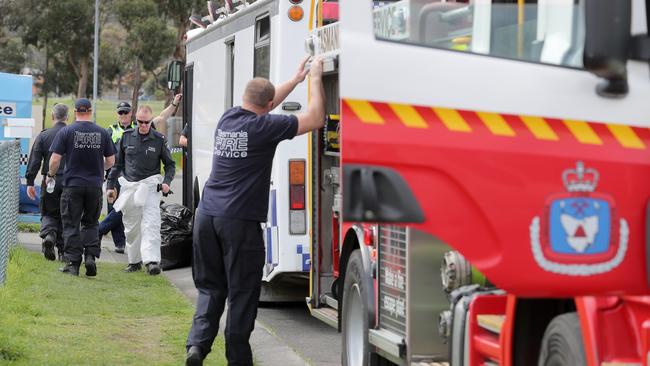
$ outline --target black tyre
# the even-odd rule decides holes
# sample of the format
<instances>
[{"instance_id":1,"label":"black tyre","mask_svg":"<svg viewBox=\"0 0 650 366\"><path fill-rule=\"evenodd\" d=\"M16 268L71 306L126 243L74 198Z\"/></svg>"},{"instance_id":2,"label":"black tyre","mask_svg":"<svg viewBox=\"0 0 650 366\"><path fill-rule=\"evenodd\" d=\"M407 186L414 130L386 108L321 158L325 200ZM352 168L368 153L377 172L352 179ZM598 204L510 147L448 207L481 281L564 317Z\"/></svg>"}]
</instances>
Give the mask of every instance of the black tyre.
<instances>
[{"instance_id":1,"label":"black tyre","mask_svg":"<svg viewBox=\"0 0 650 366\"><path fill-rule=\"evenodd\" d=\"M364 281L364 274L363 263L360 250L356 249L351 255L347 264L343 290L343 306L341 319L342 323L342 366L363 366L376 365L377 357L372 357L368 340L368 330L370 322L370 313L368 310L367 297L369 289L366 288L367 281Z\"/></svg>"},{"instance_id":2,"label":"black tyre","mask_svg":"<svg viewBox=\"0 0 650 366\"><path fill-rule=\"evenodd\" d=\"M582 366L587 364L584 349L584 345L577 313L573 312L556 316L547 327L542 340L542 346L538 362L538 366Z\"/></svg>"}]
</instances>

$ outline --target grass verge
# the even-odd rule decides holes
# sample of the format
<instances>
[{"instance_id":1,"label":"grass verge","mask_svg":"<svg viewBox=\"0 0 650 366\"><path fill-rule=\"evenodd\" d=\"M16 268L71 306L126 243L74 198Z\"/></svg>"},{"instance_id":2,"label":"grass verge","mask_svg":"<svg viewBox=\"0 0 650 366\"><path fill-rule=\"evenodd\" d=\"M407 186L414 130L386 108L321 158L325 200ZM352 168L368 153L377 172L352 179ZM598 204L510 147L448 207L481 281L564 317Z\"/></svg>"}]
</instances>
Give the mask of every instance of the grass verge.
<instances>
[{"instance_id":1,"label":"grass verge","mask_svg":"<svg viewBox=\"0 0 650 366\"><path fill-rule=\"evenodd\" d=\"M98 277L86 278L82 275L78 278L56 272L60 263L46 261L38 254L18 248L11 252L5 287L0 287L0 365L179 365L184 363L184 343L194 310L187 300L162 276L152 277L143 273L126 274L121 272L122 266L118 264L98 263ZM214 350L205 362L209 365L225 365L223 338L219 337L215 343Z\"/></svg>"},{"instance_id":2,"label":"grass verge","mask_svg":"<svg viewBox=\"0 0 650 366\"><path fill-rule=\"evenodd\" d=\"M117 121L116 107L118 103L117 101L103 100L97 100L97 123L98 125L106 128ZM48 98L48 112L45 124L45 128L52 127L52 122L50 116L52 106L56 103L65 104L71 109L69 121L74 121L74 99L71 97L64 97L62 98ZM149 105L152 109L156 117L164 108L164 101L140 101L138 105ZM43 97L38 99L34 99L32 105L42 107L44 101Z\"/></svg>"}]
</instances>

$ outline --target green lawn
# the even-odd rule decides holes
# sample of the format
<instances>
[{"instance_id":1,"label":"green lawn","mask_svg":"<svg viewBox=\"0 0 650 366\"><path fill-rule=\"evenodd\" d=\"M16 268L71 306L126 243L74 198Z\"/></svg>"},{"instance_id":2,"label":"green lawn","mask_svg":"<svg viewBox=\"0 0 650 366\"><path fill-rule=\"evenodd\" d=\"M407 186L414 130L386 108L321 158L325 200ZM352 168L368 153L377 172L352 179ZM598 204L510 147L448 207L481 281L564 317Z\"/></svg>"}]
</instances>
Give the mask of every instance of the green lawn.
<instances>
[{"instance_id":1,"label":"green lawn","mask_svg":"<svg viewBox=\"0 0 650 366\"><path fill-rule=\"evenodd\" d=\"M99 100L97 102L97 124L104 127L107 127L116 122L117 118L116 109L117 101ZM45 128L51 127L52 122L50 116L51 107L56 103L62 103L67 105L72 111L74 108L74 98L70 97L65 97L63 98L48 98L48 109L47 120L45 123ZM152 109L156 117L164 108L164 101L140 101L138 105L149 105ZM43 98L33 100L33 105L42 107L44 100ZM71 119L74 117L71 113Z\"/></svg>"},{"instance_id":2,"label":"green lawn","mask_svg":"<svg viewBox=\"0 0 650 366\"><path fill-rule=\"evenodd\" d=\"M126 274L121 272L122 265L99 263L98 276L94 278L85 278L82 266L80 278L58 273L59 263L45 261L40 254L17 248L12 252L8 269L8 280L4 287L0 287L0 365L179 365L184 363L184 343L191 321L193 309L189 302L162 276L152 277L144 273ZM206 364L225 365L223 338L218 337L214 350L206 360Z\"/></svg>"}]
</instances>

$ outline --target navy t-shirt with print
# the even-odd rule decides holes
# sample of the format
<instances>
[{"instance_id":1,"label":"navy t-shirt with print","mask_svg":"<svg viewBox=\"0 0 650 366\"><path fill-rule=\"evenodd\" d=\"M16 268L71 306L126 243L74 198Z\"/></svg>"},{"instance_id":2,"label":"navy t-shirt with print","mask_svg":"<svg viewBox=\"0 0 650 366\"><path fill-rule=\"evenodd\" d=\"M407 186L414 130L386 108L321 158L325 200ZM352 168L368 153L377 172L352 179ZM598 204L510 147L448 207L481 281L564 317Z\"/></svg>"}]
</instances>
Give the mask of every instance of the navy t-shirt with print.
<instances>
[{"instance_id":1,"label":"navy t-shirt with print","mask_svg":"<svg viewBox=\"0 0 650 366\"><path fill-rule=\"evenodd\" d=\"M280 115L268 114L259 116L238 106L225 112L218 124L215 134L212 169L210 176L205 185L199 206L200 212L207 215L265 222L267 217L270 180L273 159L277 145L285 139L291 139L297 134L298 126L297 116L289 115Z\"/></svg>"},{"instance_id":2,"label":"navy t-shirt with print","mask_svg":"<svg viewBox=\"0 0 650 366\"><path fill-rule=\"evenodd\" d=\"M63 187L101 187L103 182L104 174L104 157L114 156L115 152L111 138L105 129L98 126L91 122L82 122L78 121L61 129L55 138L50 148L50 151L64 156L65 162L65 168L63 182Z\"/></svg>"}]
</instances>

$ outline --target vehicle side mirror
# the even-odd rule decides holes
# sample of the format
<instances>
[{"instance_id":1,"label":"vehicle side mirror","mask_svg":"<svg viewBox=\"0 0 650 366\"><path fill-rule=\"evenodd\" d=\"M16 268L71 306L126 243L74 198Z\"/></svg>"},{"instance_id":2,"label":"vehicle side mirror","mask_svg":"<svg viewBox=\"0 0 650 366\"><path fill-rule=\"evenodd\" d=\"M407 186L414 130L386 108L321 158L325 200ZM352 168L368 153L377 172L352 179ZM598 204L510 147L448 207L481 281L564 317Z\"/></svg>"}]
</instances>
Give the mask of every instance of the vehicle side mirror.
<instances>
[{"instance_id":1,"label":"vehicle side mirror","mask_svg":"<svg viewBox=\"0 0 650 366\"><path fill-rule=\"evenodd\" d=\"M168 85L167 85L169 90L176 90L180 87L182 75L181 71L182 69L182 62L177 60L169 62L167 75Z\"/></svg>"},{"instance_id":2,"label":"vehicle side mirror","mask_svg":"<svg viewBox=\"0 0 650 366\"><path fill-rule=\"evenodd\" d=\"M626 66L629 53L629 46L631 38L631 0L588 0L583 2L585 7L585 26L586 30L583 60L585 69L605 80L597 86L596 91L598 95L610 98L621 98L627 95L629 88L627 80L627 71Z\"/></svg>"}]
</instances>

